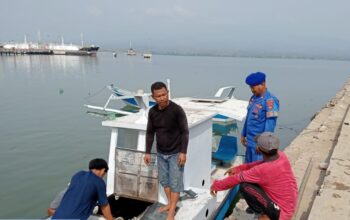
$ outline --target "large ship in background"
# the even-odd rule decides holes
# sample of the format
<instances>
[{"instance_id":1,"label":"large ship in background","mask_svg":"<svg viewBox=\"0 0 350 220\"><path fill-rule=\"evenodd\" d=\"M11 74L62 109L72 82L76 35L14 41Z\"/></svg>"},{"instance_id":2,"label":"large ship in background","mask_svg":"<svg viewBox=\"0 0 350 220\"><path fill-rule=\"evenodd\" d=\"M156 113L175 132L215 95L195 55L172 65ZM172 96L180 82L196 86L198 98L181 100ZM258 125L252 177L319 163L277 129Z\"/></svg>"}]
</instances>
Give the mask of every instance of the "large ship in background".
<instances>
[{"instance_id":1,"label":"large ship in background","mask_svg":"<svg viewBox=\"0 0 350 220\"><path fill-rule=\"evenodd\" d=\"M97 51L99 50L99 47L94 45L84 46L83 41L81 45L71 44L65 44L63 38L61 39L61 43L44 43L36 42L38 43L27 42L26 36L24 38L24 42L20 43L16 43L14 42L2 44L0 47L0 54L6 54L10 55L19 54L28 54L30 55L35 54L40 55L38 54L49 55L82 55L95 56Z\"/></svg>"}]
</instances>

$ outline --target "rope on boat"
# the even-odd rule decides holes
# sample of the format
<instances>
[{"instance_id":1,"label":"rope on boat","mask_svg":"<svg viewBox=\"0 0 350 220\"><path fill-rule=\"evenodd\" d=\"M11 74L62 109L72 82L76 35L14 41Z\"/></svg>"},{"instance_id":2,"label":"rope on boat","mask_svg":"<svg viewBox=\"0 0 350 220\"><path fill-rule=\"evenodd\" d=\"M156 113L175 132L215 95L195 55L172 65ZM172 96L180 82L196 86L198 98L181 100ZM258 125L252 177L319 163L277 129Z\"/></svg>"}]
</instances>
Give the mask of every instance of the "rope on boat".
<instances>
[{"instance_id":1,"label":"rope on boat","mask_svg":"<svg viewBox=\"0 0 350 220\"><path fill-rule=\"evenodd\" d=\"M92 104L97 105L95 104L92 102L91 103L91 98L92 98L98 95L104 91L105 89L106 91L106 86L104 86L96 92L92 94L91 94L89 91L88 96L84 97L84 101L85 99L88 103Z\"/></svg>"}]
</instances>

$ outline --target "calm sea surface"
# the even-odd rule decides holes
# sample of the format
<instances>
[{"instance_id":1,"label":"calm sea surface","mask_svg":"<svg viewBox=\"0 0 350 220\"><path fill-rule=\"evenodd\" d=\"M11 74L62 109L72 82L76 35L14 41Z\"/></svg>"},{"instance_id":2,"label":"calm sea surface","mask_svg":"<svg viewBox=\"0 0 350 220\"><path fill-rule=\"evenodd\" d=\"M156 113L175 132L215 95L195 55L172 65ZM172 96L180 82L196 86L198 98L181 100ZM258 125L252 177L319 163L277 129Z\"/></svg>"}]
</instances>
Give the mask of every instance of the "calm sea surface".
<instances>
[{"instance_id":1,"label":"calm sea surface","mask_svg":"<svg viewBox=\"0 0 350 220\"><path fill-rule=\"evenodd\" d=\"M78 170L87 168L88 161L95 157L107 158L110 130L101 126L103 118L89 115L83 105L88 103L102 105L110 94L104 87L111 83L130 90L143 89L148 92L152 82L169 78L172 84L172 95L176 97L187 96L207 97L213 95L220 86L236 85L236 98L248 99L251 94L244 81L247 74L254 71L265 71L268 75L268 89L280 99L281 109L277 131L285 148L308 123L310 118L335 95L350 75L350 62L341 61L273 59L173 56L154 55L152 61L144 60L141 56L135 57L119 56L115 59L111 53L99 53L97 57L59 56L0 56L0 205L0 218L39 218L45 216L48 205L56 193L62 189L69 181L71 176Z\"/></svg>"}]
</instances>

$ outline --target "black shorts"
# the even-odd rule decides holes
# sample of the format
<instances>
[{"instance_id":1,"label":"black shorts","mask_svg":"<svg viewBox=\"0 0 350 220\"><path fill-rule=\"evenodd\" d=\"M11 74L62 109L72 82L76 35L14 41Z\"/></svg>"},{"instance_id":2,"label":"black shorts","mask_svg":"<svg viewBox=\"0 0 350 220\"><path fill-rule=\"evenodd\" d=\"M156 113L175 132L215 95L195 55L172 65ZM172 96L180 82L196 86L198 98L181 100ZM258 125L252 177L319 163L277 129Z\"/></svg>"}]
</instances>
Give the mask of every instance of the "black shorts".
<instances>
[{"instance_id":1,"label":"black shorts","mask_svg":"<svg viewBox=\"0 0 350 220\"><path fill-rule=\"evenodd\" d=\"M248 183L245 182L240 184L240 192L243 197L246 201L250 208L254 210L256 213L260 213L265 214L272 220L278 220L280 215L280 209L278 205L274 203L260 187L256 184Z\"/></svg>"}]
</instances>

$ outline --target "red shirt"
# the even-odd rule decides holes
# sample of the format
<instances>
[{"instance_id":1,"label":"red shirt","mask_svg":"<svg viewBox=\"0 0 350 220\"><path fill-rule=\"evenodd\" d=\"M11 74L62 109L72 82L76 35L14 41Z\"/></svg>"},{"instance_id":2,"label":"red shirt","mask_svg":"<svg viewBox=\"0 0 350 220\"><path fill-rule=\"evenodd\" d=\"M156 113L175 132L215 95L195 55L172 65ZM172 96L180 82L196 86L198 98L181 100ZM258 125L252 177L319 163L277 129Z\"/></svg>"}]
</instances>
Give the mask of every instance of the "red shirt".
<instances>
[{"instance_id":1,"label":"red shirt","mask_svg":"<svg viewBox=\"0 0 350 220\"><path fill-rule=\"evenodd\" d=\"M238 166L234 168L235 174L222 180L215 180L211 187L212 190L219 191L225 190L233 187L242 182L246 182L258 184L270 198L275 203L280 207L280 220L287 220L291 219L295 210L297 203L297 184L289 161L287 157L283 152L279 151L279 156L276 160L270 161L259 161Z\"/></svg>"}]
</instances>

